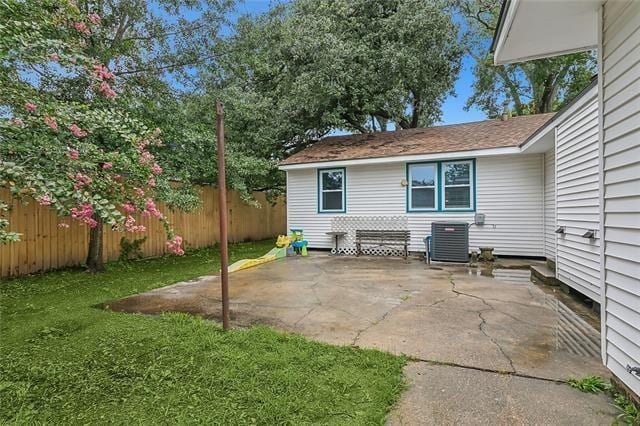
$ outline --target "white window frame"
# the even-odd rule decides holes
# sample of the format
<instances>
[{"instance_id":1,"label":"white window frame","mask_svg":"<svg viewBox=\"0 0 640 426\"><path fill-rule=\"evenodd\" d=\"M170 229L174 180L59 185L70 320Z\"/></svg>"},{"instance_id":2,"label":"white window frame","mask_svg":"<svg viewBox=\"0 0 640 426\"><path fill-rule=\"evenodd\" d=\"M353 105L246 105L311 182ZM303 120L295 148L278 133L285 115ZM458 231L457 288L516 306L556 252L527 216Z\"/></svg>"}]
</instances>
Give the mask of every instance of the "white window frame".
<instances>
[{"instance_id":1,"label":"white window frame","mask_svg":"<svg viewBox=\"0 0 640 426\"><path fill-rule=\"evenodd\" d=\"M318 180L318 192L317 190L318 198L318 213L346 213L346 168L334 168L332 169L319 169L317 178ZM327 173L334 173L339 171L342 175L342 188L338 190L327 190L323 189L323 175ZM322 195L326 192L342 192L342 209L325 209L323 203L324 199Z\"/></svg>"},{"instance_id":2,"label":"white window frame","mask_svg":"<svg viewBox=\"0 0 640 426\"><path fill-rule=\"evenodd\" d=\"M455 161L450 161L442 162L441 178L442 180L442 211L474 211L475 201L475 173L473 160L459 160ZM452 164L460 164L463 163L469 164L469 184L446 185L446 166ZM470 194L468 207L453 207L447 208L446 197L446 189L448 188L459 187L469 187L469 192Z\"/></svg>"},{"instance_id":3,"label":"white window frame","mask_svg":"<svg viewBox=\"0 0 640 426\"><path fill-rule=\"evenodd\" d=\"M438 165L437 161L432 163L412 163L408 164L408 171L407 175L408 181L408 212L429 212L438 211L439 197L439 180ZM413 186L412 169L415 167L423 167L425 166L430 166L434 168L434 185L427 185ZM413 189L420 189L433 188L434 190L434 208L416 207L413 206Z\"/></svg>"}]
</instances>

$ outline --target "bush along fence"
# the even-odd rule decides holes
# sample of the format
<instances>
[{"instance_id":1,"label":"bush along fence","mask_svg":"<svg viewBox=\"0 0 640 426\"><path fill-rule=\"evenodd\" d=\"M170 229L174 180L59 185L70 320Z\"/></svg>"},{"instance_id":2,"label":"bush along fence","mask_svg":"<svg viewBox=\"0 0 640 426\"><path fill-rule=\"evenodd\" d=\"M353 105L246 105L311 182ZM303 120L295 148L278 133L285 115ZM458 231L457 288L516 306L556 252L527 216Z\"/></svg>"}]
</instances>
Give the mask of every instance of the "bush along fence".
<instances>
[{"instance_id":1,"label":"bush along fence","mask_svg":"<svg viewBox=\"0 0 640 426\"><path fill-rule=\"evenodd\" d=\"M7 214L11 230L21 234L21 241L0 246L0 278L15 276L80 265L86 260L89 238L89 228L70 218L58 217L52 209L34 202L26 205L11 199L10 191L0 188L0 199L11 202L12 208ZM228 233L230 242L252 241L273 237L286 232L286 207L283 198L271 205L264 193L254 193L255 200L260 204L260 208L244 203L236 192L228 191ZM172 211L159 204L160 209L166 213L176 232L183 237L185 247L189 249L211 246L219 240L218 213L218 190L211 187L201 187L202 207L190 212ZM165 233L161 223L153 218L136 217L136 221L147 228L143 233L127 233L115 232L105 226L103 253L104 261L116 260L123 254L132 256L153 257L167 253ZM146 238L143 242L135 241Z\"/></svg>"}]
</instances>

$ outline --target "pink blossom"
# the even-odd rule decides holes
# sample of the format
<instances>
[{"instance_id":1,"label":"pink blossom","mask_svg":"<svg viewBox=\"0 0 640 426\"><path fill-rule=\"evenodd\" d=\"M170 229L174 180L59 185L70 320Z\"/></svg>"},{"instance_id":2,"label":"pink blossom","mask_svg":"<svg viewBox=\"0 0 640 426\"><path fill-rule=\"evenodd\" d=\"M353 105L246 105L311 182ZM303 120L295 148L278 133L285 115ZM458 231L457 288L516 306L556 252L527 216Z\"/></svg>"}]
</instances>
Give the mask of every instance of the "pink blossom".
<instances>
[{"instance_id":1,"label":"pink blossom","mask_svg":"<svg viewBox=\"0 0 640 426\"><path fill-rule=\"evenodd\" d=\"M34 104L30 102L26 102L24 106L28 110L26 111L33 112L37 109L37 106Z\"/></svg>"},{"instance_id":2,"label":"pink blossom","mask_svg":"<svg viewBox=\"0 0 640 426\"><path fill-rule=\"evenodd\" d=\"M126 220L124 226L125 224L125 230L128 232L145 232L147 228L143 225L135 225L136 222L134 217L130 215L129 215Z\"/></svg>"},{"instance_id":3,"label":"pink blossom","mask_svg":"<svg viewBox=\"0 0 640 426\"><path fill-rule=\"evenodd\" d=\"M52 117L48 115L45 115L43 120L45 124L54 130L58 130L58 125L55 119L55 118Z\"/></svg>"},{"instance_id":4,"label":"pink blossom","mask_svg":"<svg viewBox=\"0 0 640 426\"><path fill-rule=\"evenodd\" d=\"M74 29L81 33L86 34L90 34L90 30L88 26L83 22L79 21L80 22L75 22L73 25Z\"/></svg>"},{"instance_id":5,"label":"pink blossom","mask_svg":"<svg viewBox=\"0 0 640 426\"><path fill-rule=\"evenodd\" d=\"M126 204L122 204L122 206L123 210L127 213L131 213L135 211L135 206L129 203L124 203Z\"/></svg>"},{"instance_id":6,"label":"pink blossom","mask_svg":"<svg viewBox=\"0 0 640 426\"><path fill-rule=\"evenodd\" d=\"M115 80L115 75L111 72L110 72L108 68L101 64L97 63L93 65L93 74L97 79L102 80L107 80L111 79Z\"/></svg>"},{"instance_id":7,"label":"pink blossom","mask_svg":"<svg viewBox=\"0 0 640 426\"><path fill-rule=\"evenodd\" d=\"M154 173L159 174L161 174L163 170L157 163L153 163L151 167Z\"/></svg>"},{"instance_id":8,"label":"pink blossom","mask_svg":"<svg viewBox=\"0 0 640 426\"><path fill-rule=\"evenodd\" d=\"M166 246L170 252L176 255L180 256L184 255L184 251L182 247L181 248L183 240L181 236L175 235L172 239L166 242Z\"/></svg>"},{"instance_id":9,"label":"pink blossom","mask_svg":"<svg viewBox=\"0 0 640 426\"><path fill-rule=\"evenodd\" d=\"M87 225L93 229L97 225L97 221L93 217L93 209L90 204L86 203L77 207L71 208L71 217Z\"/></svg>"},{"instance_id":10,"label":"pink blossom","mask_svg":"<svg viewBox=\"0 0 640 426\"><path fill-rule=\"evenodd\" d=\"M140 164L146 164L152 161L153 161L154 157L149 151L142 151L140 155L139 160Z\"/></svg>"},{"instance_id":11,"label":"pink blossom","mask_svg":"<svg viewBox=\"0 0 640 426\"><path fill-rule=\"evenodd\" d=\"M107 170L111 169L113 166L114 165L110 162L105 162L104 164L103 162L102 169Z\"/></svg>"},{"instance_id":12,"label":"pink blossom","mask_svg":"<svg viewBox=\"0 0 640 426\"><path fill-rule=\"evenodd\" d=\"M50 53L52 54L48 54L47 56L49 60L56 62L60 60L60 56L56 53Z\"/></svg>"},{"instance_id":13,"label":"pink blossom","mask_svg":"<svg viewBox=\"0 0 640 426\"><path fill-rule=\"evenodd\" d=\"M116 97L116 93L105 80L100 85L98 90L108 99L112 99Z\"/></svg>"},{"instance_id":14,"label":"pink blossom","mask_svg":"<svg viewBox=\"0 0 640 426\"><path fill-rule=\"evenodd\" d=\"M48 206L51 205L52 201L50 195L48 194L43 194L38 200L39 203L44 206Z\"/></svg>"},{"instance_id":15,"label":"pink blossom","mask_svg":"<svg viewBox=\"0 0 640 426\"><path fill-rule=\"evenodd\" d=\"M62 222L64 223L59 223L57 226L58 228L63 229L67 229L71 226L67 223Z\"/></svg>"},{"instance_id":16,"label":"pink blossom","mask_svg":"<svg viewBox=\"0 0 640 426\"><path fill-rule=\"evenodd\" d=\"M149 145L150 142L146 139L141 139L135 143L136 146L139 152L140 151L142 153L147 145Z\"/></svg>"},{"instance_id":17,"label":"pink blossom","mask_svg":"<svg viewBox=\"0 0 640 426\"><path fill-rule=\"evenodd\" d=\"M18 117L11 119L11 124L15 126L20 127L24 126L24 123L22 119Z\"/></svg>"},{"instance_id":18,"label":"pink blossom","mask_svg":"<svg viewBox=\"0 0 640 426\"><path fill-rule=\"evenodd\" d=\"M154 177L152 176L150 176L148 182L149 187L154 188L156 186L156 182Z\"/></svg>"},{"instance_id":19,"label":"pink blossom","mask_svg":"<svg viewBox=\"0 0 640 426\"><path fill-rule=\"evenodd\" d=\"M82 138L87 136L88 132L84 130L81 129L77 124L73 123L69 128L69 129L73 135L79 138Z\"/></svg>"},{"instance_id":20,"label":"pink blossom","mask_svg":"<svg viewBox=\"0 0 640 426\"><path fill-rule=\"evenodd\" d=\"M91 183L92 182L92 178L82 173L78 172L75 176L75 181L74 188L76 191Z\"/></svg>"},{"instance_id":21,"label":"pink blossom","mask_svg":"<svg viewBox=\"0 0 640 426\"><path fill-rule=\"evenodd\" d=\"M69 158L72 160L77 160L79 157L79 151L75 149L69 149L67 153L68 158Z\"/></svg>"},{"instance_id":22,"label":"pink blossom","mask_svg":"<svg viewBox=\"0 0 640 426\"><path fill-rule=\"evenodd\" d=\"M101 22L101 18L97 13L93 12L94 13L89 13L88 16L89 21L96 25L100 24Z\"/></svg>"},{"instance_id":23,"label":"pink blossom","mask_svg":"<svg viewBox=\"0 0 640 426\"><path fill-rule=\"evenodd\" d=\"M164 217L157 207L153 199L149 198L146 201L145 206L145 210L143 211L143 215L148 216L150 215L155 217L161 219Z\"/></svg>"}]
</instances>

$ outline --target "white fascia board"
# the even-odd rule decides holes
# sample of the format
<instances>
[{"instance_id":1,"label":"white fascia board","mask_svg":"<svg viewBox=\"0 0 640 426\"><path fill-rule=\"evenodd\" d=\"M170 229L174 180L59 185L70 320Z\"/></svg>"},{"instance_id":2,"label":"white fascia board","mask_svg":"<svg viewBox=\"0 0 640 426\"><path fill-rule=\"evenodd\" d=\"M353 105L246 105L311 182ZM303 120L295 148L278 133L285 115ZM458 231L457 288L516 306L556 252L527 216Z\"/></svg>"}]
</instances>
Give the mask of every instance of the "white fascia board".
<instances>
[{"instance_id":1,"label":"white fascia board","mask_svg":"<svg viewBox=\"0 0 640 426\"><path fill-rule=\"evenodd\" d=\"M556 51L534 55L514 58L498 59L499 55L498 50L494 53L494 65L504 65L524 62L552 57L565 55L587 51L596 49L598 45L586 45L588 46L578 47L578 48L561 51Z\"/></svg>"},{"instance_id":2,"label":"white fascia board","mask_svg":"<svg viewBox=\"0 0 640 426\"><path fill-rule=\"evenodd\" d=\"M539 131L538 131L534 137L521 146L521 151L524 152L531 148L540 140L557 127L561 123L575 113L579 109L596 97L598 92L598 87L597 85L592 88L572 105L568 109L553 117L552 121L548 123Z\"/></svg>"},{"instance_id":3,"label":"white fascia board","mask_svg":"<svg viewBox=\"0 0 640 426\"><path fill-rule=\"evenodd\" d=\"M413 155L395 156L386 157L357 159L328 161L286 165L279 166L279 170L294 170L314 168L324 168L376 164L404 162L412 162L436 160L449 159L456 159L473 157L473 158L489 156L517 154L522 152L520 147L511 147L484 149L477 150L448 152Z\"/></svg>"}]
</instances>

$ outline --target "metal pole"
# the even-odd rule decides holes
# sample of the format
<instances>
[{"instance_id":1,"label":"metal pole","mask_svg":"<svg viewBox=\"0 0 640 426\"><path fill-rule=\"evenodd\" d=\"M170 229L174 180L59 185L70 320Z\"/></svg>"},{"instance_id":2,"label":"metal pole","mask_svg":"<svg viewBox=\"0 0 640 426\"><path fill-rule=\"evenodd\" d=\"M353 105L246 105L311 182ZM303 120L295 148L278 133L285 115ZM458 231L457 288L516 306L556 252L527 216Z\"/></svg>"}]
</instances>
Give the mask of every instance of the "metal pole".
<instances>
[{"instance_id":1,"label":"metal pole","mask_svg":"<svg viewBox=\"0 0 640 426\"><path fill-rule=\"evenodd\" d=\"M222 314L223 330L229 329L229 301L228 278L227 212L226 185L224 134L224 109L223 105L220 101L216 101L217 134L218 176L219 208L220 248L221 282L222 304Z\"/></svg>"}]
</instances>

